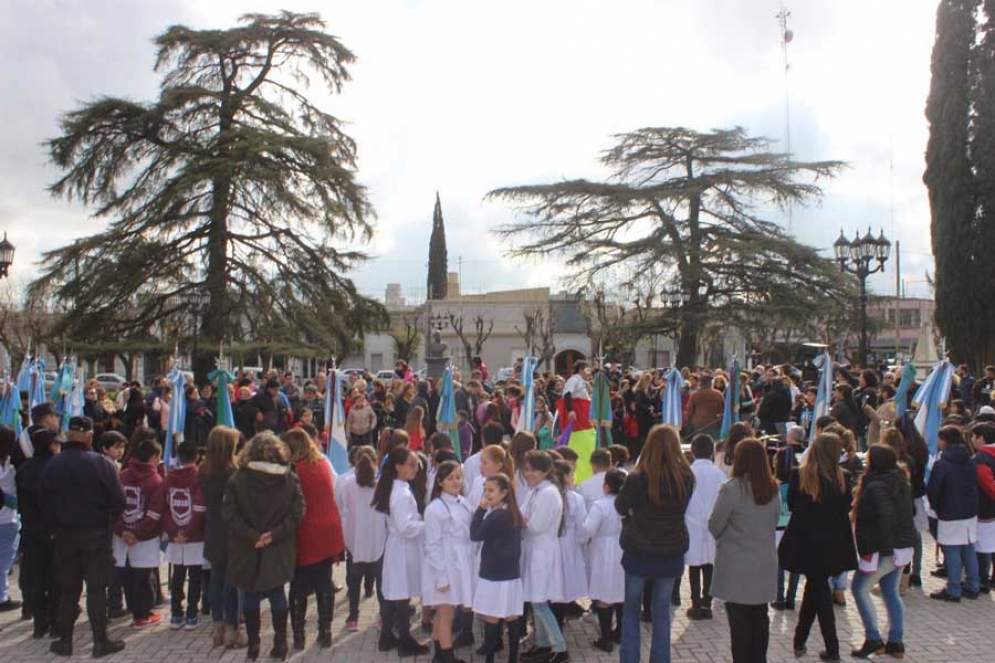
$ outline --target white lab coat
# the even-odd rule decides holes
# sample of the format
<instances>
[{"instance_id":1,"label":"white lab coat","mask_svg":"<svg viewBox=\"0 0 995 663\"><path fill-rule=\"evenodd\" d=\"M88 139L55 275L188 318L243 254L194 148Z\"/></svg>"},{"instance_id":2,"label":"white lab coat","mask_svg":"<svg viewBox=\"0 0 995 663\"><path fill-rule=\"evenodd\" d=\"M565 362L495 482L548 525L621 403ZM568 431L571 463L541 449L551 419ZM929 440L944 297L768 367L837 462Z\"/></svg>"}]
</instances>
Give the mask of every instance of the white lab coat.
<instances>
[{"instance_id":1,"label":"white lab coat","mask_svg":"<svg viewBox=\"0 0 995 663\"><path fill-rule=\"evenodd\" d=\"M478 451L467 458L462 467L464 480L463 489L464 494L466 495L475 482L477 478L481 476L480 468L481 456L481 452ZM474 506L479 502L479 500Z\"/></svg>"},{"instance_id":2,"label":"white lab coat","mask_svg":"<svg viewBox=\"0 0 995 663\"><path fill-rule=\"evenodd\" d=\"M692 567L707 564L714 564L716 553L716 543L708 528L708 521L717 499L720 487L727 479L726 474L711 461L706 459L696 459L691 467L695 480L695 486L685 514L685 520L689 535L689 548L685 556L685 563Z\"/></svg>"},{"instance_id":3,"label":"white lab coat","mask_svg":"<svg viewBox=\"0 0 995 663\"><path fill-rule=\"evenodd\" d=\"M343 525L343 532L346 546L354 562L361 563L375 562L383 558L387 536L387 516L371 507L374 492L374 488L359 486L354 475L342 475L337 484L335 495Z\"/></svg>"},{"instance_id":4,"label":"white lab coat","mask_svg":"<svg viewBox=\"0 0 995 663\"><path fill-rule=\"evenodd\" d=\"M424 524L418 512L416 501L407 482L395 479L392 488L390 503L390 513L387 517L387 536L384 555L382 578L382 592L386 600L403 600L421 596L421 559L423 552L423 536Z\"/></svg>"},{"instance_id":5,"label":"white lab coat","mask_svg":"<svg viewBox=\"0 0 995 663\"><path fill-rule=\"evenodd\" d=\"M622 526L622 518L615 508L615 495L603 496L593 504L588 512L581 531L581 537L589 543L589 597L593 600L611 604L624 602L625 576L621 561L623 552L619 542Z\"/></svg>"},{"instance_id":6,"label":"white lab coat","mask_svg":"<svg viewBox=\"0 0 995 663\"><path fill-rule=\"evenodd\" d=\"M441 605L468 606L472 605L477 570L474 565L474 548L469 537L469 530L474 510L463 496L454 497L443 492L439 498L432 501L425 510L424 523L425 562L422 568L422 605L431 606ZM450 588L446 591L439 591L444 586Z\"/></svg>"},{"instance_id":7,"label":"white lab coat","mask_svg":"<svg viewBox=\"0 0 995 663\"><path fill-rule=\"evenodd\" d=\"M563 510L562 498L557 488L547 480L529 490L524 501L523 510L527 525L523 535L521 568L524 601L537 603L562 601L563 590L562 561L559 552L559 541L558 532Z\"/></svg>"},{"instance_id":8,"label":"white lab coat","mask_svg":"<svg viewBox=\"0 0 995 663\"><path fill-rule=\"evenodd\" d=\"M580 600L588 597L588 578L586 554L586 546L582 540L582 528L586 518L587 510L583 496L575 490L569 490L565 492L567 513L564 534L559 539L563 578L563 601L568 602Z\"/></svg>"}]
</instances>

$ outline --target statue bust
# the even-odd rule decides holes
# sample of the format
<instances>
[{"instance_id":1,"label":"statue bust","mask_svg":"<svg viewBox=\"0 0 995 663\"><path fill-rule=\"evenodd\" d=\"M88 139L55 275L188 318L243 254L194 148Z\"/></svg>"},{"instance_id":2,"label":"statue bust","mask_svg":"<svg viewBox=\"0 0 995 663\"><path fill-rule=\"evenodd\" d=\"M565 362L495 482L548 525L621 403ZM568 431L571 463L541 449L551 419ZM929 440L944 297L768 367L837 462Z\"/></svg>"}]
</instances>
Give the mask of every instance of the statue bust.
<instances>
[{"instance_id":1,"label":"statue bust","mask_svg":"<svg viewBox=\"0 0 995 663\"><path fill-rule=\"evenodd\" d=\"M436 358L440 358L445 357L445 353L447 349L447 344L443 343L441 339L441 334L439 330L434 330L432 333L431 342L428 346L427 351L427 357Z\"/></svg>"},{"instance_id":2,"label":"statue bust","mask_svg":"<svg viewBox=\"0 0 995 663\"><path fill-rule=\"evenodd\" d=\"M441 332L438 330L433 330L431 337L431 342L428 344L426 354L427 377L437 378L441 378L450 359L446 355L447 345L441 341Z\"/></svg>"}]
</instances>

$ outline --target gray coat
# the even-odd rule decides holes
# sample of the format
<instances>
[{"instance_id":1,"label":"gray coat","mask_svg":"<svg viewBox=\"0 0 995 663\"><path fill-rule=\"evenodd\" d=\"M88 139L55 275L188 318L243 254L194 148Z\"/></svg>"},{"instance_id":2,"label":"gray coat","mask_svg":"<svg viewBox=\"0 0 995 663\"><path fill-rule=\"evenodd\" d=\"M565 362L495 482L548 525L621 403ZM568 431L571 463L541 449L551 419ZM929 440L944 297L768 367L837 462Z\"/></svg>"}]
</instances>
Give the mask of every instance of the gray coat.
<instances>
[{"instance_id":1,"label":"gray coat","mask_svg":"<svg viewBox=\"0 0 995 663\"><path fill-rule=\"evenodd\" d=\"M761 605L775 600L778 563L775 541L775 532L781 509L779 494L766 505L759 506L754 502L749 484L734 477L722 485L708 524L710 532L716 539L716 559L710 595L727 602L748 605Z\"/></svg>"}]
</instances>

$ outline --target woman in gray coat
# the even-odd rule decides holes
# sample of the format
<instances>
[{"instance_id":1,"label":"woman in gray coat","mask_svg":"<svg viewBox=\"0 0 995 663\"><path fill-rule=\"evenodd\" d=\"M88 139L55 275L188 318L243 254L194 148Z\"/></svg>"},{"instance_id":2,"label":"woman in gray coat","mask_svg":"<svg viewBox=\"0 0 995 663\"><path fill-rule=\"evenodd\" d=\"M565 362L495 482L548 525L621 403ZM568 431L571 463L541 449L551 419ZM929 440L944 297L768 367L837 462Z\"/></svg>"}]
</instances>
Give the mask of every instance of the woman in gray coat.
<instances>
[{"instance_id":1,"label":"woman in gray coat","mask_svg":"<svg viewBox=\"0 0 995 663\"><path fill-rule=\"evenodd\" d=\"M709 522L709 529L716 541L716 555L711 595L724 601L730 626L733 663L765 663L769 639L768 603L775 599L778 563L775 545L775 531L781 510L778 484L772 474L763 445L757 439L746 439L736 446L731 477L721 488Z\"/></svg>"}]
</instances>

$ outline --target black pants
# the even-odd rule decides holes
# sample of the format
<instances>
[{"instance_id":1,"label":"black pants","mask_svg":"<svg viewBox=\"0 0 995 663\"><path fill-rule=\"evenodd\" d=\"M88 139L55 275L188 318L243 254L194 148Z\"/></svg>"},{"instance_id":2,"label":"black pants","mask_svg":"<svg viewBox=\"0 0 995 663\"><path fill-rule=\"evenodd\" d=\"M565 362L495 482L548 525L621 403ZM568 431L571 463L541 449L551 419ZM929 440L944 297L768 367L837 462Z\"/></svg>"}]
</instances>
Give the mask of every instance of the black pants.
<instances>
[{"instance_id":1,"label":"black pants","mask_svg":"<svg viewBox=\"0 0 995 663\"><path fill-rule=\"evenodd\" d=\"M155 603L156 597L153 568L133 568L128 562L123 571L123 581L124 591L128 607L135 620L148 618Z\"/></svg>"},{"instance_id":2,"label":"black pants","mask_svg":"<svg viewBox=\"0 0 995 663\"><path fill-rule=\"evenodd\" d=\"M198 613L198 606L202 592L202 566L193 566L173 565L170 580L171 608L172 618L183 618L184 585L189 577L188 593L186 597L187 601L186 618L196 618Z\"/></svg>"},{"instance_id":3,"label":"black pants","mask_svg":"<svg viewBox=\"0 0 995 663\"><path fill-rule=\"evenodd\" d=\"M733 663L766 663L769 640L769 622L767 604L751 605L731 603L727 602L725 606L729 622L732 646L732 657Z\"/></svg>"},{"instance_id":4,"label":"black pants","mask_svg":"<svg viewBox=\"0 0 995 663\"><path fill-rule=\"evenodd\" d=\"M710 595L710 590L714 566L711 563L699 566L689 566L689 576L691 592L692 608L698 608L703 607L710 608L712 599Z\"/></svg>"},{"instance_id":5,"label":"black pants","mask_svg":"<svg viewBox=\"0 0 995 663\"><path fill-rule=\"evenodd\" d=\"M382 565L382 558L374 562L356 562L352 560L351 554L347 553L346 562L346 580L349 609L347 621L358 621L359 614L360 593L365 580L367 586L374 582L376 589L377 597L382 613L384 601L381 589Z\"/></svg>"},{"instance_id":6,"label":"black pants","mask_svg":"<svg viewBox=\"0 0 995 663\"><path fill-rule=\"evenodd\" d=\"M290 601L295 601L307 598L312 592L317 595L332 594L332 559L330 558L308 566L296 566L290 588Z\"/></svg>"},{"instance_id":7,"label":"black pants","mask_svg":"<svg viewBox=\"0 0 995 663\"><path fill-rule=\"evenodd\" d=\"M42 631L57 625L57 613L60 597L54 578L56 572L55 555L55 545L52 538L45 536L25 536L21 542L21 571L20 580L24 588L23 593L24 601L33 616L35 627Z\"/></svg>"},{"instance_id":8,"label":"black pants","mask_svg":"<svg viewBox=\"0 0 995 663\"><path fill-rule=\"evenodd\" d=\"M839 643L836 630L834 609L831 592L828 582L829 577L825 575L806 576L806 580L801 607L798 614L798 620L794 637L794 645L797 650L804 646L817 617L827 652L831 654L839 654Z\"/></svg>"},{"instance_id":9,"label":"black pants","mask_svg":"<svg viewBox=\"0 0 995 663\"><path fill-rule=\"evenodd\" d=\"M55 535L54 543L57 584L61 592L58 613L58 623L62 640L70 643L84 581L87 589L86 607L93 634L94 642L106 642L107 598L106 590L110 579L112 564L111 534L109 530L102 528L59 532Z\"/></svg>"}]
</instances>

